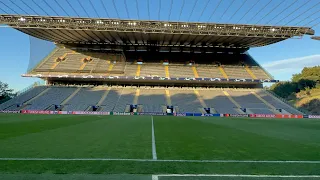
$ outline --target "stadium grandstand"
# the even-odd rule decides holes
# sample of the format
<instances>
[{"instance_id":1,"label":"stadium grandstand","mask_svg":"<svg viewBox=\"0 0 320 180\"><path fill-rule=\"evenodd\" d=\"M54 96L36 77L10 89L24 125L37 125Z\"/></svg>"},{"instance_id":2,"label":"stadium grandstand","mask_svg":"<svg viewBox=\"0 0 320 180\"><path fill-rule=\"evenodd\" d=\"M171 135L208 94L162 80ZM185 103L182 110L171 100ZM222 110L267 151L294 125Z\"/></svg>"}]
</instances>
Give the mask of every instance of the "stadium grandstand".
<instances>
[{"instance_id":1,"label":"stadium grandstand","mask_svg":"<svg viewBox=\"0 0 320 180\"><path fill-rule=\"evenodd\" d=\"M22 77L42 78L47 84L34 87L16 97L0 105L0 110L42 110L67 111L132 112L187 113L253 114L302 114L301 112L276 97L271 93L262 88L264 82L278 82L248 52L249 48L265 46L292 38L308 35L314 35L313 26L290 25L290 21L283 25L269 25L271 20L265 25L259 24L272 10L254 24L224 23L215 23L209 22L215 12L215 8L207 22L199 21L207 11L209 1L198 16L198 22L191 22L190 18L194 10L192 9L189 19L185 21L180 21L181 11L178 20L170 20L173 2L171 1L169 18L165 20L161 19L159 10L159 20L150 20L150 11L148 3L148 20L139 20L139 5L136 1L137 20L130 17L127 5L122 9L126 9L128 18L120 18L114 0L113 4L117 17L102 18L95 7L100 6L89 0L91 11L95 12L96 16L90 17L83 2L75 1L67 6L61 2L42 1L42 4L35 4L38 10L28 7L34 12L28 13L27 4L22 1L9 6L1 1L0 8L5 14L0 15L0 23L36 38L56 43L56 47L44 58L31 68ZM88 17L81 17L76 10L77 6L82 7L82 13L86 13ZM42 6L47 5L55 14L48 13ZM265 4L258 12L264 10L269 4ZM227 15L231 19L238 13L234 11L233 15ZM241 1L240 9L247 1ZM234 5L232 1L225 10ZM58 9L62 10L63 14L57 13ZM102 7L106 7L102 0ZM288 4L292 6L295 2ZM272 8L277 8L280 4Z\"/></svg>"},{"instance_id":2,"label":"stadium grandstand","mask_svg":"<svg viewBox=\"0 0 320 180\"><path fill-rule=\"evenodd\" d=\"M30 55L27 70L21 73L22 79L40 81L20 91L15 97L8 88L7 98L0 105L0 180L34 179L47 179L74 180L78 179L149 180L174 180L191 179L203 180L284 179L320 179L320 114L299 110L264 86L281 82L269 72L281 70L270 65L267 71L261 64L282 62L276 65L293 68L299 67L299 60L312 64L304 58L296 58L292 61L274 59L297 57L304 53L314 53L319 47L317 43L320 20L320 0L0 0L0 31L2 56L0 75L5 81L14 81L10 78ZM300 95L309 100L308 92L318 99L320 93L307 89ZM21 38L28 36L30 41L30 54L23 54L27 48L26 40ZM316 86L316 83L302 80L301 84ZM305 74L317 72L318 66ZM319 101L315 101L312 107L319 107ZM7 83L0 82L1 87L7 88ZM17 80L11 84L23 86ZM290 88L290 97L295 88Z\"/></svg>"}]
</instances>

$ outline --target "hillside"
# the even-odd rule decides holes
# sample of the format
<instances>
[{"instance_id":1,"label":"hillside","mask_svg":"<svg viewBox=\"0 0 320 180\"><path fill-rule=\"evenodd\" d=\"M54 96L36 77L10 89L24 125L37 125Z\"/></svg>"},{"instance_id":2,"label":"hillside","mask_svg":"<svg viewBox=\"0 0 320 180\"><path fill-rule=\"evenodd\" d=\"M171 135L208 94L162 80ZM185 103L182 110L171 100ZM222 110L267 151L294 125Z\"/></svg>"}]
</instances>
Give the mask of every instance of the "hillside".
<instances>
[{"instance_id":1,"label":"hillside","mask_svg":"<svg viewBox=\"0 0 320 180\"><path fill-rule=\"evenodd\" d=\"M311 113L312 114L320 114L320 88L316 88L309 90L305 90L298 93L296 93L296 100L294 101L294 105L297 107L305 109Z\"/></svg>"},{"instance_id":2,"label":"hillside","mask_svg":"<svg viewBox=\"0 0 320 180\"><path fill-rule=\"evenodd\" d=\"M301 73L293 75L290 82L281 82L273 85L270 89L276 94L281 97L285 99L293 105L300 109L307 111L311 114L320 114L320 66L316 66L309 68L304 68Z\"/></svg>"}]
</instances>

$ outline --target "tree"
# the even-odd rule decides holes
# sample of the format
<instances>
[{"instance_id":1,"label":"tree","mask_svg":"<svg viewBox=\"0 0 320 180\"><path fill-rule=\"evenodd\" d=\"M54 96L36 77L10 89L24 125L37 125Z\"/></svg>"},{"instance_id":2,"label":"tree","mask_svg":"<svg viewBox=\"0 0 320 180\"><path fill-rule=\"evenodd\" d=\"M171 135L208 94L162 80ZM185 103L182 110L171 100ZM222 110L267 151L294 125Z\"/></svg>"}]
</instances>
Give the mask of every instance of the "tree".
<instances>
[{"instance_id":1,"label":"tree","mask_svg":"<svg viewBox=\"0 0 320 180\"><path fill-rule=\"evenodd\" d=\"M320 66L316 66L314 67L306 67L303 69L301 73L295 74L293 75L292 80L293 82L297 82L302 79L306 79L311 80L318 82L320 82Z\"/></svg>"},{"instance_id":2,"label":"tree","mask_svg":"<svg viewBox=\"0 0 320 180\"><path fill-rule=\"evenodd\" d=\"M7 99L10 99L16 95L13 93L13 89L9 89L9 87L7 83L4 83L0 81L0 101Z\"/></svg>"},{"instance_id":3,"label":"tree","mask_svg":"<svg viewBox=\"0 0 320 180\"><path fill-rule=\"evenodd\" d=\"M298 85L298 83L288 82L282 82L272 85L270 89L279 96L283 98L287 98L294 93L295 93L299 92Z\"/></svg>"},{"instance_id":4,"label":"tree","mask_svg":"<svg viewBox=\"0 0 320 180\"><path fill-rule=\"evenodd\" d=\"M301 79L297 82L299 91L300 91L304 90L308 88L311 89L315 87L316 87L316 81L308 79Z\"/></svg>"},{"instance_id":5,"label":"tree","mask_svg":"<svg viewBox=\"0 0 320 180\"><path fill-rule=\"evenodd\" d=\"M281 97L284 98L288 99L292 99L291 97L295 96L295 94L301 91L303 91L307 89L312 89L317 87L317 82L319 85L320 81L320 66L316 66L314 67L306 67L300 72L302 73L294 74L292 77L292 82L281 82L273 85L270 89L275 93Z\"/></svg>"}]
</instances>

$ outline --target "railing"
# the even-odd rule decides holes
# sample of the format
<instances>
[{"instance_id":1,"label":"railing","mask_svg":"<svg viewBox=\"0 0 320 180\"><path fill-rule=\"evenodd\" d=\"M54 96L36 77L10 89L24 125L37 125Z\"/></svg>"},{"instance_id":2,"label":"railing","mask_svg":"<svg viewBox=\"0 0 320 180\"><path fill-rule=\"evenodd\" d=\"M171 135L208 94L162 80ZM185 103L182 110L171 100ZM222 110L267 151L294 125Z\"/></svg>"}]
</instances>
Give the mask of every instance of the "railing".
<instances>
[{"instance_id":1,"label":"railing","mask_svg":"<svg viewBox=\"0 0 320 180\"><path fill-rule=\"evenodd\" d=\"M21 90L22 91L17 92L17 96L21 95L22 94L23 94L28 91L34 87L38 86L45 85L45 82L43 81L40 81L36 82L29 86Z\"/></svg>"},{"instance_id":2,"label":"railing","mask_svg":"<svg viewBox=\"0 0 320 180\"><path fill-rule=\"evenodd\" d=\"M39 81L37 82L36 82L31 85L30 85L27 87L17 92L16 96L17 96L21 95L25 93L34 87L42 85L45 85L45 82L43 81ZM0 102L0 104L1 104L11 99L12 98L4 98L6 99L2 99Z\"/></svg>"},{"instance_id":3,"label":"railing","mask_svg":"<svg viewBox=\"0 0 320 180\"><path fill-rule=\"evenodd\" d=\"M0 100L0 104L1 104L11 99L12 98L8 97L7 98Z\"/></svg>"},{"instance_id":4,"label":"railing","mask_svg":"<svg viewBox=\"0 0 320 180\"><path fill-rule=\"evenodd\" d=\"M301 113L309 115L309 112L306 110L305 109L296 107L290 103L290 102L274 93L274 92L270 90L267 90L265 91L274 96L289 106L301 112Z\"/></svg>"}]
</instances>

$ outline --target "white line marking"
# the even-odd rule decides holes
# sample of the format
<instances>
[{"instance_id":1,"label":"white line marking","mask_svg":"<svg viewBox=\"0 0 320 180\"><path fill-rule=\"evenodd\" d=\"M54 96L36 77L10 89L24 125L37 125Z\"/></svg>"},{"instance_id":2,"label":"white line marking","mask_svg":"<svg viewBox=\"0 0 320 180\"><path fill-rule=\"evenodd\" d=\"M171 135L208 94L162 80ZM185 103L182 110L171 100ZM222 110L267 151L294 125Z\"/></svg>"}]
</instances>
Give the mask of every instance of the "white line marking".
<instances>
[{"instance_id":1,"label":"white line marking","mask_svg":"<svg viewBox=\"0 0 320 180\"><path fill-rule=\"evenodd\" d=\"M111 158L0 158L0 161L124 161L145 162L176 162L197 163L258 163L285 164L320 164L320 161L294 161L296 160L288 161L282 161L264 160L258 161L260 160L173 160L167 159L169 160L161 159L131 159Z\"/></svg>"},{"instance_id":2,"label":"white line marking","mask_svg":"<svg viewBox=\"0 0 320 180\"><path fill-rule=\"evenodd\" d=\"M234 174L165 174L161 175L152 175L152 180L153 180L154 177L162 177L199 177L248 177L265 178L319 178L320 176L320 175L252 175Z\"/></svg>"},{"instance_id":3,"label":"white line marking","mask_svg":"<svg viewBox=\"0 0 320 180\"><path fill-rule=\"evenodd\" d=\"M158 175L152 175L152 180L158 180Z\"/></svg>"},{"instance_id":4,"label":"white line marking","mask_svg":"<svg viewBox=\"0 0 320 180\"><path fill-rule=\"evenodd\" d=\"M153 117L151 114L152 124L152 154L153 160L157 160L156 148L155 139L154 128Z\"/></svg>"}]
</instances>

